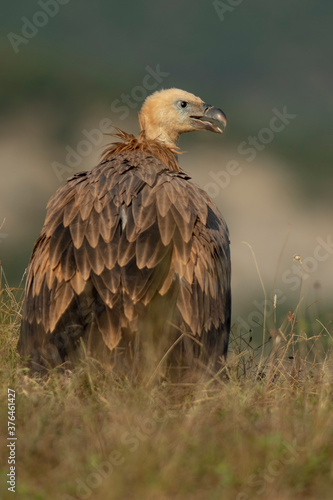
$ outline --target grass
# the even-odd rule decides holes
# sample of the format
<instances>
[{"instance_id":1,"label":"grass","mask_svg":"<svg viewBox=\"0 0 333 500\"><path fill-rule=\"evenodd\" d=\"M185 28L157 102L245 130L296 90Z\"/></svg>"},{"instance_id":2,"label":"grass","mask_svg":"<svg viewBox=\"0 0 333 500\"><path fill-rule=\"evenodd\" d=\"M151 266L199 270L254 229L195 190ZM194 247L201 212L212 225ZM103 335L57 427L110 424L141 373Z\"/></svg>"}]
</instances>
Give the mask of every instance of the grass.
<instances>
[{"instance_id":1,"label":"grass","mask_svg":"<svg viewBox=\"0 0 333 500\"><path fill-rule=\"evenodd\" d=\"M306 333L299 331L297 316L290 314L283 328L265 336L265 346L254 348L248 340L232 338L228 363L221 378L183 385L168 382L136 385L116 376L93 360L88 359L73 371L53 371L45 378L30 375L16 353L21 307L20 293L3 284L1 291L0 320L0 374L1 470L0 498L14 498L5 485L9 470L7 440L7 389L16 390L16 496L22 500L125 499L146 500L189 499L193 500L304 499L328 499L332 497L333 469L333 358L323 345L331 342L330 329L324 325L320 334L309 338Z\"/></svg>"}]
</instances>

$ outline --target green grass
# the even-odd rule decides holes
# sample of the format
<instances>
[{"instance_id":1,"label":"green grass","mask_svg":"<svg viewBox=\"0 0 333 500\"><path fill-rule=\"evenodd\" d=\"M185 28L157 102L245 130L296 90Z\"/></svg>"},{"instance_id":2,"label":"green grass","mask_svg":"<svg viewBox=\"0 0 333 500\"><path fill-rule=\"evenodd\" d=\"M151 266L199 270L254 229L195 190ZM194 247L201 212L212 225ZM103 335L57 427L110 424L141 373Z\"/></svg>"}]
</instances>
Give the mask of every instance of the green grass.
<instances>
[{"instance_id":1,"label":"green grass","mask_svg":"<svg viewBox=\"0 0 333 500\"><path fill-rule=\"evenodd\" d=\"M16 498L7 489L7 388L16 390L16 495L20 500L87 499L157 499L230 500L266 499L279 500L332 498L333 467L333 360L331 354L323 349L324 334L331 340L328 328L312 339L298 331L298 319L290 317L283 331L267 342L264 351L233 338L228 363L221 378L180 385L165 381L148 385L145 381L136 385L116 376L93 360L87 360L73 371L60 372L56 370L41 378L30 375L16 353L20 318L21 298L3 284L0 309L0 374L1 470L0 498Z\"/></svg>"}]
</instances>

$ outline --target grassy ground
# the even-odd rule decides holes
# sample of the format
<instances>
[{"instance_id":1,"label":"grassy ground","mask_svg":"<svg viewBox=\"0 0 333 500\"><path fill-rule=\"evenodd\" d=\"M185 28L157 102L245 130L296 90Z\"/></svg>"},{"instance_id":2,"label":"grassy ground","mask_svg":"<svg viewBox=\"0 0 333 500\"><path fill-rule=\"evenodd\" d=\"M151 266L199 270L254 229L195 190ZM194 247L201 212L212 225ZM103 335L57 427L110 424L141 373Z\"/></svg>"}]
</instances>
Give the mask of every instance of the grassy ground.
<instances>
[{"instance_id":1,"label":"grassy ground","mask_svg":"<svg viewBox=\"0 0 333 500\"><path fill-rule=\"evenodd\" d=\"M61 373L54 371L45 379L32 377L20 361L15 349L18 336L21 304L10 290L3 288L1 293L0 322L0 378L1 471L0 498L16 498L7 490L8 458L7 400L9 388L16 391L16 495L20 500L127 499L144 500L189 499L194 500L247 499L332 499L333 471L333 358L323 350L323 335L327 337L326 344L331 342L330 333L324 328L321 335L311 339L298 331L297 317L290 316L285 328L270 339L265 350L241 347L237 339L233 339L228 364L223 377L185 385L173 385L167 382L149 385L144 382L136 386L116 377L93 361L88 360L74 371Z\"/></svg>"}]
</instances>

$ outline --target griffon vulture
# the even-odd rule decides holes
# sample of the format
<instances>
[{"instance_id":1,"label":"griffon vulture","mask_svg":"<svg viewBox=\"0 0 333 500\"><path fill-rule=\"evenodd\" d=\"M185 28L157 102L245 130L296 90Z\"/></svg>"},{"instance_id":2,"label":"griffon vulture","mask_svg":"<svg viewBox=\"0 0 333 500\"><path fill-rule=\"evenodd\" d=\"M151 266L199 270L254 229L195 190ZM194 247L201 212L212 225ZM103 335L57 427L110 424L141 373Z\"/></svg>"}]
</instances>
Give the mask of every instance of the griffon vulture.
<instances>
[{"instance_id":1,"label":"griffon vulture","mask_svg":"<svg viewBox=\"0 0 333 500\"><path fill-rule=\"evenodd\" d=\"M177 141L181 133L204 130L221 133L226 124L226 117L221 110L205 103L193 94L175 88L156 92L146 99L139 115L141 131L137 138L118 129L117 137L122 141L112 143L97 166L91 170L73 175L48 202L45 224L34 247L28 270L18 351L23 356L28 356L35 370L55 366L67 361L75 361L82 350L94 357L108 359L116 369L137 371L143 364L170 368L209 365L217 369L227 352L230 326L230 260L228 230L225 222L215 205L204 191L191 182L190 177L180 168L177 158ZM219 122L220 128L213 121Z\"/></svg>"}]
</instances>

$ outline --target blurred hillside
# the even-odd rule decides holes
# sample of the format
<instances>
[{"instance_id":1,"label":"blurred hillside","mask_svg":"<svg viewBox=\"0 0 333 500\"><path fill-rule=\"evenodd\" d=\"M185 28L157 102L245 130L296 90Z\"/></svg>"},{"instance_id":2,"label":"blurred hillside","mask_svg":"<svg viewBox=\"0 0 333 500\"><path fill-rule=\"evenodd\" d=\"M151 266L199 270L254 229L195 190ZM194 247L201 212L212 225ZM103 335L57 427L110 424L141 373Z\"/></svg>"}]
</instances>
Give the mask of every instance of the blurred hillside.
<instances>
[{"instance_id":1,"label":"blurred hillside","mask_svg":"<svg viewBox=\"0 0 333 500\"><path fill-rule=\"evenodd\" d=\"M77 171L94 166L102 150L98 144L60 179L55 175L54 162L65 165L68 148L75 151L85 136L83 131L98 129L102 120L107 118L128 131L138 131L136 119L144 94L148 73L150 86L183 88L222 108L228 116L228 127L223 137L207 134L198 134L182 138L180 146L188 152L181 160L184 167L203 186L212 181L211 171L217 175L228 161L236 160L244 172L218 192L215 199L229 223L233 245L234 295L243 296L245 280L253 283L253 293L258 290L258 279L251 274L254 268L240 242L246 238L256 249L267 280L272 280L289 223L297 226L285 266L289 267L294 251L310 256L317 238L330 234L332 216L331 189L333 177L331 148L332 96L332 67L331 60L333 3L327 0L318 3L306 0L271 2L260 0L244 2L223 12L222 2L172 0L163 3L147 0L136 3L80 0L17 1L3 5L0 44L1 66L0 121L0 256L11 284L19 283L44 220L46 201L66 177ZM240 145L261 133L262 138L274 115L273 109L296 116L263 147L262 141L253 161L239 152ZM321 269L322 279L329 274L332 264L329 260ZM119 106L124 103L125 95L131 96L131 104L121 113Z\"/></svg>"}]
</instances>

